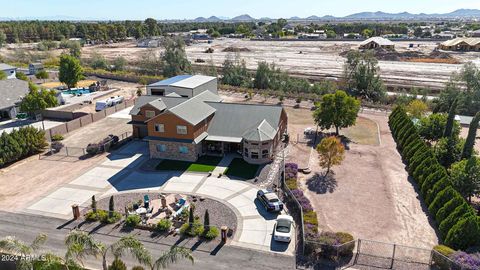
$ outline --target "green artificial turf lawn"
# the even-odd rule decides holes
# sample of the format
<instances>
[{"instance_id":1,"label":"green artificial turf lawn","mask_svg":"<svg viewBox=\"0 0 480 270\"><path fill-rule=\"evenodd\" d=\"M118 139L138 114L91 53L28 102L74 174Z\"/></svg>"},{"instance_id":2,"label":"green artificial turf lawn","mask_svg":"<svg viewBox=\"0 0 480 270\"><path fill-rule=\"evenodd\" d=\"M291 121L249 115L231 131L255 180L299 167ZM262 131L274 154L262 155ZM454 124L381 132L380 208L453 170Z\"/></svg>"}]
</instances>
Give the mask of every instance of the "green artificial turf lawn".
<instances>
[{"instance_id":1,"label":"green artificial turf lawn","mask_svg":"<svg viewBox=\"0 0 480 270\"><path fill-rule=\"evenodd\" d=\"M237 177L245 179L251 179L255 177L258 169L260 165L250 164L248 163L241 158L236 158L232 160L232 161L225 172L227 176Z\"/></svg>"},{"instance_id":2,"label":"green artificial turf lawn","mask_svg":"<svg viewBox=\"0 0 480 270\"><path fill-rule=\"evenodd\" d=\"M156 166L156 170L165 171L179 171L202 172L208 172L213 171L218 164L222 158L220 157L202 156L195 162L182 161L172 160L164 160Z\"/></svg>"}]
</instances>

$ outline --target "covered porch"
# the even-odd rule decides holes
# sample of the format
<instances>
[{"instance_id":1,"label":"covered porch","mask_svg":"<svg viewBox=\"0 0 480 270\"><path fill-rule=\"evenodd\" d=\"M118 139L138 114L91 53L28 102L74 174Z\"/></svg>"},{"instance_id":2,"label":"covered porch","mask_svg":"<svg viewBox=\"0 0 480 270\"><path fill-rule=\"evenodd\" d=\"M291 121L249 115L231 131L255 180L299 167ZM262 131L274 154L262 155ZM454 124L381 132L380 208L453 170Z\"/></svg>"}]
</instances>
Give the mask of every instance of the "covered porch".
<instances>
[{"instance_id":1,"label":"covered porch","mask_svg":"<svg viewBox=\"0 0 480 270\"><path fill-rule=\"evenodd\" d=\"M202 152L204 155L215 156L223 156L229 153L235 153L242 154L243 145L242 138L234 137L212 136L207 136L202 142Z\"/></svg>"}]
</instances>

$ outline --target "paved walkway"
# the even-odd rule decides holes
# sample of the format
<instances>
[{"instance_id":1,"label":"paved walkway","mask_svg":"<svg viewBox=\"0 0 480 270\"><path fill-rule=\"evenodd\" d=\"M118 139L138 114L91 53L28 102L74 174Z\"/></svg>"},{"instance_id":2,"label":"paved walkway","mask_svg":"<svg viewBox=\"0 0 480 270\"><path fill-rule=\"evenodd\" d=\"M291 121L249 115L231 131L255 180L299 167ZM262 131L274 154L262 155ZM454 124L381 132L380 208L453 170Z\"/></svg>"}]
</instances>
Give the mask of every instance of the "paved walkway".
<instances>
[{"instance_id":1,"label":"paved walkway","mask_svg":"<svg viewBox=\"0 0 480 270\"><path fill-rule=\"evenodd\" d=\"M105 161L69 183L55 190L24 210L25 212L69 220L72 216L71 211L71 205L75 204L88 207L92 196L95 195L98 199L120 192L127 192L140 191L177 193L197 195L214 199L223 203L232 209L237 217L237 230L231 245L271 252L278 252L289 255L294 255L294 240L289 244L278 243L272 240L272 236L276 215L267 213L261 203L256 200L257 186L243 181L231 180L227 178L208 177L204 174L199 174L172 172L147 172L139 169L140 165L147 159L146 153L147 149L144 142L132 142L109 156ZM224 163L228 165L234 155L223 159L218 167L222 168Z\"/></svg>"},{"instance_id":2,"label":"paved walkway","mask_svg":"<svg viewBox=\"0 0 480 270\"><path fill-rule=\"evenodd\" d=\"M237 157L235 154L226 154L212 172L212 176L217 177L221 174L224 174L226 170L234 158Z\"/></svg>"}]
</instances>

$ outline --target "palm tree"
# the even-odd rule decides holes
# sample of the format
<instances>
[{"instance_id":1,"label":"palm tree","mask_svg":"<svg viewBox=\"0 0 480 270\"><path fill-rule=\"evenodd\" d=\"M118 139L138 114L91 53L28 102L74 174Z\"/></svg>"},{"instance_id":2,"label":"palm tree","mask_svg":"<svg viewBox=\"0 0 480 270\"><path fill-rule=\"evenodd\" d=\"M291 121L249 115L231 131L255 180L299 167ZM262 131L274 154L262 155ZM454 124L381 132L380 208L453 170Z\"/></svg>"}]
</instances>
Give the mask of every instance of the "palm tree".
<instances>
[{"instance_id":1,"label":"palm tree","mask_svg":"<svg viewBox=\"0 0 480 270\"><path fill-rule=\"evenodd\" d=\"M191 253L191 250L184 248L185 247L172 246L169 250L163 253L155 262L151 267L152 270L157 269L163 269L167 268L169 264L176 263L180 259L188 259L193 265L194 263L194 258Z\"/></svg>"},{"instance_id":2,"label":"palm tree","mask_svg":"<svg viewBox=\"0 0 480 270\"><path fill-rule=\"evenodd\" d=\"M141 242L132 236L126 236L109 246L95 240L92 235L84 232L73 230L67 236L65 241L67 248L66 258L79 261L83 267L83 260L86 256L91 255L97 257L102 256L102 266L104 270L108 270L107 257L109 251L114 255L115 259L121 258L126 252L130 252L133 256L140 264L151 265L151 255Z\"/></svg>"},{"instance_id":3,"label":"palm tree","mask_svg":"<svg viewBox=\"0 0 480 270\"><path fill-rule=\"evenodd\" d=\"M16 237L8 236L0 240L0 251L5 253L10 254L21 256L20 260L16 262L17 264L17 269L22 270L29 270L33 269L34 260L24 259L35 255L42 245L46 242L47 238L46 234L39 234L34 240L31 244L28 244L15 238Z\"/></svg>"}]
</instances>

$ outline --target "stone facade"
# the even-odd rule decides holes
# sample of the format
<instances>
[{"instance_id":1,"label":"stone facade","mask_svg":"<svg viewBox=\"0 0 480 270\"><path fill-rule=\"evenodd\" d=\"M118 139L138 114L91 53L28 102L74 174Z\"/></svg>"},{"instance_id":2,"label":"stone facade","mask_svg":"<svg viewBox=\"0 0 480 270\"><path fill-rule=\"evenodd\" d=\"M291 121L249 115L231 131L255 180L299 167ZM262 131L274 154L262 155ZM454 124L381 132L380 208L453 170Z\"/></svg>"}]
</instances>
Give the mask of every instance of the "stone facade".
<instances>
[{"instance_id":1,"label":"stone facade","mask_svg":"<svg viewBox=\"0 0 480 270\"><path fill-rule=\"evenodd\" d=\"M243 159L247 162L253 164L262 164L270 162L272 160L273 156L274 149L273 144L273 140L266 141L262 142L246 141L244 139L243 146ZM258 153L258 158L252 158L252 153ZM264 154L263 156L264 151L268 151L268 152L265 157Z\"/></svg>"},{"instance_id":2,"label":"stone facade","mask_svg":"<svg viewBox=\"0 0 480 270\"><path fill-rule=\"evenodd\" d=\"M186 161L190 161L192 162L196 161L201 153L201 144L188 143L165 141L149 141L149 150L151 158L166 159ZM185 147L188 151L185 153L180 152L180 147ZM164 151L159 151L159 145L164 145Z\"/></svg>"}]
</instances>

